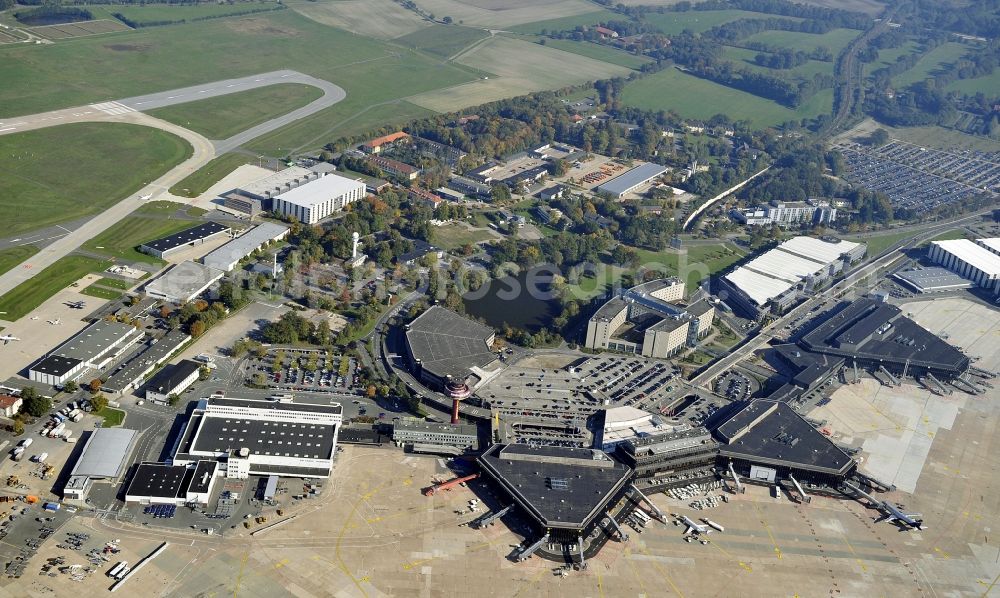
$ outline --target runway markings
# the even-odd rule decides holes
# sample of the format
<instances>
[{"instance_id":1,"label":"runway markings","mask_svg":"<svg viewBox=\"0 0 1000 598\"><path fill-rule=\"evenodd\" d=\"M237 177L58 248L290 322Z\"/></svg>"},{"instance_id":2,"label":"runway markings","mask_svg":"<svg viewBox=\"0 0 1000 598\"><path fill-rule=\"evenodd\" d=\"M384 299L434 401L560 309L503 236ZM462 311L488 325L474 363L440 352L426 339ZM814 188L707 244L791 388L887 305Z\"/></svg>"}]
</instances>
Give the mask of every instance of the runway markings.
<instances>
[{"instance_id":1,"label":"runway markings","mask_svg":"<svg viewBox=\"0 0 1000 598\"><path fill-rule=\"evenodd\" d=\"M89 105L91 107L111 116L120 115L136 111L132 108L113 101L111 102L107 102Z\"/></svg>"},{"instance_id":2,"label":"runway markings","mask_svg":"<svg viewBox=\"0 0 1000 598\"><path fill-rule=\"evenodd\" d=\"M757 512L758 517L768 536L773 546L778 559L782 560L782 554L780 549L776 542L775 538L763 517L760 510L755 502L751 502L755 511Z\"/></svg>"},{"instance_id":3,"label":"runway markings","mask_svg":"<svg viewBox=\"0 0 1000 598\"><path fill-rule=\"evenodd\" d=\"M860 566L863 572L867 572L867 568L863 561L860 558L846 536L847 535L842 535L843 540L856 560Z\"/></svg>"},{"instance_id":4,"label":"runway markings","mask_svg":"<svg viewBox=\"0 0 1000 598\"><path fill-rule=\"evenodd\" d=\"M943 559L950 560L950 555L946 552L942 550L938 547L934 547L934 551L941 555Z\"/></svg>"},{"instance_id":5,"label":"runway markings","mask_svg":"<svg viewBox=\"0 0 1000 598\"><path fill-rule=\"evenodd\" d=\"M651 560L650 562L657 571L667 582L674 594L680 598L684 598L684 596L677 587L668 573L658 565L655 560ZM641 546L642 553L648 556L651 556L648 550L645 546Z\"/></svg>"},{"instance_id":6,"label":"runway markings","mask_svg":"<svg viewBox=\"0 0 1000 598\"><path fill-rule=\"evenodd\" d=\"M989 595L992 590L1000 580L1000 574L998 574L988 586L982 595L983 598L985 598Z\"/></svg>"},{"instance_id":7,"label":"runway markings","mask_svg":"<svg viewBox=\"0 0 1000 598\"><path fill-rule=\"evenodd\" d=\"M709 539L708 543L716 548L722 552L725 557L731 560L737 561L740 567L749 573L752 573L752 567L745 562L741 561L734 557L726 550L719 545L718 540L713 539Z\"/></svg>"}]
</instances>

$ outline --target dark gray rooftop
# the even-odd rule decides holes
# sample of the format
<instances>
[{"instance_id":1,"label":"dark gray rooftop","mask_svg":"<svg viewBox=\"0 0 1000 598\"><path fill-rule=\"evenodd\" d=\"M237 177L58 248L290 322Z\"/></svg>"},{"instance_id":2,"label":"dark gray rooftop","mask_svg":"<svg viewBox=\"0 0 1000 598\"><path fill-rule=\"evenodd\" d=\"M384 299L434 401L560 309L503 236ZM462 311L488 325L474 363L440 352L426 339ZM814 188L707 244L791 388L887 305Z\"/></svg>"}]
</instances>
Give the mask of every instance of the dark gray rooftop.
<instances>
[{"instance_id":1,"label":"dark gray rooftop","mask_svg":"<svg viewBox=\"0 0 1000 598\"><path fill-rule=\"evenodd\" d=\"M202 418L191 449L192 452L223 452L247 447L252 454L260 455L293 457L315 459L327 459L332 456L335 426L310 423L276 422L212 416Z\"/></svg>"},{"instance_id":2,"label":"dark gray rooftop","mask_svg":"<svg viewBox=\"0 0 1000 598\"><path fill-rule=\"evenodd\" d=\"M607 506L631 479L632 471L629 467L611 459L600 450L558 447L535 447L517 444L495 444L478 459L485 472L499 483L535 521L544 527L576 530L584 528L603 513Z\"/></svg>"},{"instance_id":3,"label":"dark gray rooftop","mask_svg":"<svg viewBox=\"0 0 1000 598\"><path fill-rule=\"evenodd\" d=\"M497 359L488 343L495 334L493 329L440 306L432 306L408 326L406 338L410 351L414 358L420 360L422 368L441 378L451 376L460 380L467 378L472 368L476 367L483 368Z\"/></svg>"},{"instance_id":4,"label":"dark gray rooftop","mask_svg":"<svg viewBox=\"0 0 1000 598\"><path fill-rule=\"evenodd\" d=\"M929 292L937 290L946 290L968 288L974 286L970 280L942 267L929 267L916 270L910 270L894 273L894 277L904 282L908 285L921 292Z\"/></svg>"},{"instance_id":5,"label":"dark gray rooftop","mask_svg":"<svg viewBox=\"0 0 1000 598\"><path fill-rule=\"evenodd\" d=\"M198 225L168 236L144 243L142 247L161 252L167 252L229 230L230 227L214 222L206 222L206 223Z\"/></svg>"},{"instance_id":6,"label":"dark gray rooftop","mask_svg":"<svg viewBox=\"0 0 1000 598\"><path fill-rule=\"evenodd\" d=\"M218 466L218 461L203 460L198 462L188 490L191 492L203 493L208 491Z\"/></svg>"},{"instance_id":7,"label":"dark gray rooftop","mask_svg":"<svg viewBox=\"0 0 1000 598\"><path fill-rule=\"evenodd\" d=\"M146 386L147 390L168 394L185 380L199 371L201 364L190 360L182 360L178 364L172 365L168 365L149 380Z\"/></svg>"},{"instance_id":8,"label":"dark gray rooftop","mask_svg":"<svg viewBox=\"0 0 1000 598\"><path fill-rule=\"evenodd\" d=\"M775 401L758 399L748 402L714 429L721 442L720 455L773 465L786 466L829 474L842 475L850 469L854 461L830 440L806 421L787 404Z\"/></svg>"},{"instance_id":9,"label":"dark gray rooftop","mask_svg":"<svg viewBox=\"0 0 1000 598\"><path fill-rule=\"evenodd\" d=\"M876 360L898 364L909 362L911 366L927 367L946 374L957 375L968 368L969 359L960 351L906 317L901 315L899 308L866 297L849 304L804 336L799 344L811 351L853 358ZM891 324L882 334L874 334L883 324ZM849 343L857 343L843 347L838 345Z\"/></svg>"},{"instance_id":10,"label":"dark gray rooftop","mask_svg":"<svg viewBox=\"0 0 1000 598\"><path fill-rule=\"evenodd\" d=\"M342 405L338 403L328 404L317 404L292 401L288 402L273 400L265 400L230 398L211 398L208 403L209 407L214 406L239 407L309 413L328 414L333 415L342 413Z\"/></svg>"},{"instance_id":11,"label":"dark gray rooftop","mask_svg":"<svg viewBox=\"0 0 1000 598\"><path fill-rule=\"evenodd\" d=\"M614 297L600 307L591 319L610 320L627 308L627 302L620 297Z\"/></svg>"},{"instance_id":12,"label":"dark gray rooftop","mask_svg":"<svg viewBox=\"0 0 1000 598\"><path fill-rule=\"evenodd\" d=\"M69 357L64 357L56 355L50 355L45 357L33 365L30 369L33 371L58 377L65 375L82 362L81 360Z\"/></svg>"},{"instance_id":13,"label":"dark gray rooftop","mask_svg":"<svg viewBox=\"0 0 1000 598\"><path fill-rule=\"evenodd\" d=\"M185 491L183 482L188 472L188 468L184 466L175 466L157 463L141 463L137 469L128 487L126 494L130 496L145 496L168 499L184 497Z\"/></svg>"},{"instance_id":14,"label":"dark gray rooftop","mask_svg":"<svg viewBox=\"0 0 1000 598\"><path fill-rule=\"evenodd\" d=\"M102 353L125 337L141 334L136 328L130 325L115 321L97 320L72 337L54 350L50 354L77 359L85 362L90 360Z\"/></svg>"},{"instance_id":15,"label":"dark gray rooftop","mask_svg":"<svg viewBox=\"0 0 1000 598\"><path fill-rule=\"evenodd\" d=\"M180 330L172 330L127 362L124 367L113 373L102 387L115 392L123 390L125 386L134 381L155 364L162 362L191 337Z\"/></svg>"}]
</instances>

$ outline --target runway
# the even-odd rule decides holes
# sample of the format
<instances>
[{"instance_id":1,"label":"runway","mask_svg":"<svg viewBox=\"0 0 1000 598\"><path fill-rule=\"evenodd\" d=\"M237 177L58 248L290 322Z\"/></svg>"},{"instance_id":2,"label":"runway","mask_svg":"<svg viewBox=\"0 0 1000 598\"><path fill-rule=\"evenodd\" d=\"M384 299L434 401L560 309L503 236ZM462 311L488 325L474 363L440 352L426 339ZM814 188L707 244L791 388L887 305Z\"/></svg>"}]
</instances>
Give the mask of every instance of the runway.
<instances>
[{"instance_id":1,"label":"runway","mask_svg":"<svg viewBox=\"0 0 1000 598\"><path fill-rule=\"evenodd\" d=\"M154 201L172 186L199 169L215 157L238 147L242 144L335 104L346 97L346 93L340 86L291 70L276 71L128 98L108 101L0 121L0 136L71 123L86 122L113 122L130 123L157 128L185 139L193 149L191 157L157 179L79 226L59 236L38 253L0 276L0 295L5 294L126 217L144 203L137 198L149 195ZM149 116L141 111L246 91L282 83L297 83L317 87L323 91L323 96L307 105L253 127L225 140L210 140L199 134L174 124ZM0 242L0 246L20 244L12 241Z\"/></svg>"}]
</instances>

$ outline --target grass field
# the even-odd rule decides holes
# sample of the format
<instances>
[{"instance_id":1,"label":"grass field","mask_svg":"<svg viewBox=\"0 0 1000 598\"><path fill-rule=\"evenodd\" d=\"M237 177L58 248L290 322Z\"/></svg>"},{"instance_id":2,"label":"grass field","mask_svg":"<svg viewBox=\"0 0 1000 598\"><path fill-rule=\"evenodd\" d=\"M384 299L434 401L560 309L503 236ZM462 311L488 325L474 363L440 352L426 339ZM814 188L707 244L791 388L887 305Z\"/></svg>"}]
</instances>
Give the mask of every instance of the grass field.
<instances>
[{"instance_id":1,"label":"grass field","mask_svg":"<svg viewBox=\"0 0 1000 598\"><path fill-rule=\"evenodd\" d=\"M436 24L394 39L393 41L409 48L420 50L445 59L452 57L477 41L487 38L489 34L481 29L477 29L455 25L444 25Z\"/></svg>"},{"instance_id":2,"label":"grass field","mask_svg":"<svg viewBox=\"0 0 1000 598\"><path fill-rule=\"evenodd\" d=\"M782 76L789 76L801 79L811 79L814 75L822 73L833 74L833 63L811 60L803 64L790 69L774 69L757 65L754 59L761 52L724 45L722 57L741 67L745 67L756 72Z\"/></svg>"},{"instance_id":3,"label":"grass field","mask_svg":"<svg viewBox=\"0 0 1000 598\"><path fill-rule=\"evenodd\" d=\"M876 70L895 64L899 57L904 55L918 52L920 45L913 41L909 41L897 48L888 48L879 50L877 59L871 63L864 63L865 74L867 75Z\"/></svg>"},{"instance_id":4,"label":"grass field","mask_svg":"<svg viewBox=\"0 0 1000 598\"><path fill-rule=\"evenodd\" d=\"M837 137L849 139L860 140L868 136L877 128L883 128L888 131L891 137L919 145L943 150L966 149L988 152L995 152L1000 151L1000 141L983 136L975 136L938 126L910 127L896 128L877 123L869 117L848 131Z\"/></svg>"},{"instance_id":5,"label":"grass field","mask_svg":"<svg viewBox=\"0 0 1000 598\"><path fill-rule=\"evenodd\" d=\"M766 31L747 37L744 41L751 42L759 42L794 50L810 51L820 47L827 47L835 57L852 40L861 34L857 30L838 28L823 34L815 34L777 30L773 31Z\"/></svg>"},{"instance_id":6,"label":"grass field","mask_svg":"<svg viewBox=\"0 0 1000 598\"><path fill-rule=\"evenodd\" d=\"M969 95L974 95L977 93L984 93L989 97L990 94L996 94L1000 87L1000 69L994 69L994 72L988 76L970 79L963 79L957 80L951 83L946 87L946 91L954 91Z\"/></svg>"},{"instance_id":7,"label":"grass field","mask_svg":"<svg viewBox=\"0 0 1000 598\"><path fill-rule=\"evenodd\" d=\"M152 116L163 119L199 133L210 139L225 139L277 116L290 112L321 97L323 92L318 88L301 84L279 84L228 95L156 109L148 112Z\"/></svg>"},{"instance_id":8,"label":"grass field","mask_svg":"<svg viewBox=\"0 0 1000 598\"><path fill-rule=\"evenodd\" d=\"M599 10L566 17L538 21L507 28L516 33L525 33L536 34L545 31L552 32L572 30L579 26L591 27L601 22L607 22L611 20L620 20L622 16L607 10Z\"/></svg>"},{"instance_id":9,"label":"grass field","mask_svg":"<svg viewBox=\"0 0 1000 598\"><path fill-rule=\"evenodd\" d=\"M36 27L29 29L33 34L52 40L60 40L78 37L82 37L131 30L128 26L113 18L95 20Z\"/></svg>"},{"instance_id":10,"label":"grass field","mask_svg":"<svg viewBox=\"0 0 1000 598\"><path fill-rule=\"evenodd\" d=\"M0 251L0 274L4 273L13 268L27 259L38 253L39 249L32 245L20 245L22 246L11 247Z\"/></svg>"},{"instance_id":11,"label":"grass field","mask_svg":"<svg viewBox=\"0 0 1000 598\"><path fill-rule=\"evenodd\" d=\"M421 0L417 3L420 8L433 14L439 19L449 15L455 23L470 26L511 30L520 25L565 18L588 13L594 13L598 8L595 3L587 0Z\"/></svg>"},{"instance_id":12,"label":"grass field","mask_svg":"<svg viewBox=\"0 0 1000 598\"><path fill-rule=\"evenodd\" d=\"M547 47L569 52L604 62L638 70L642 65L652 61L647 57L639 56L607 46L585 41L557 40L543 38Z\"/></svg>"},{"instance_id":13,"label":"grass field","mask_svg":"<svg viewBox=\"0 0 1000 598\"><path fill-rule=\"evenodd\" d=\"M46 47L10 46L1 47L0 76L0 108L6 115L31 113L90 102L125 97L290 67L344 86L355 110L425 91L447 87L475 79L477 75L460 66L443 64L421 53L322 25L289 10L237 18L214 20L178 26L151 28L117 35L112 38L85 38L70 44L55 44ZM344 108L337 105L303 120L278 135L271 135L269 148L293 148L329 129Z\"/></svg>"},{"instance_id":14,"label":"grass field","mask_svg":"<svg viewBox=\"0 0 1000 598\"><path fill-rule=\"evenodd\" d=\"M912 230L902 232L887 232L883 234L861 235L846 236L845 239L852 241L867 244L867 256L877 256L894 244L904 239L911 237L915 234Z\"/></svg>"},{"instance_id":15,"label":"grass field","mask_svg":"<svg viewBox=\"0 0 1000 598\"><path fill-rule=\"evenodd\" d=\"M217 157L169 189L170 193L176 196L193 198L197 197L209 189L213 184L217 182L240 166L247 164L257 163L257 158L253 155L228 153Z\"/></svg>"},{"instance_id":16,"label":"grass field","mask_svg":"<svg viewBox=\"0 0 1000 598\"><path fill-rule=\"evenodd\" d=\"M102 427L106 428L119 426L124 422L126 415L124 411L106 406L105 408L94 414L103 418Z\"/></svg>"},{"instance_id":17,"label":"grass field","mask_svg":"<svg viewBox=\"0 0 1000 598\"><path fill-rule=\"evenodd\" d=\"M30 312L56 293L88 274L102 271L111 266L111 261L76 255L69 255L59 260L39 273L31 279L19 285L0 298L0 318L12 321L19 319Z\"/></svg>"},{"instance_id":18,"label":"grass field","mask_svg":"<svg viewBox=\"0 0 1000 598\"><path fill-rule=\"evenodd\" d=\"M137 247L145 242L175 233L195 225L197 221L187 216L186 212L181 212L185 206L179 203L160 201L145 205L96 237L84 243L83 247L89 251L111 257L132 261L138 261L153 264L164 264L163 260L138 251Z\"/></svg>"},{"instance_id":19,"label":"grass field","mask_svg":"<svg viewBox=\"0 0 1000 598\"><path fill-rule=\"evenodd\" d=\"M708 119L717 114L725 114L735 120L748 120L756 127L772 126L789 121L815 117L832 109L832 90L824 90L818 93L806 103L794 110L762 98L684 73L674 68L669 68L627 84L622 95L623 104L650 110L671 110L685 118Z\"/></svg>"},{"instance_id":20,"label":"grass field","mask_svg":"<svg viewBox=\"0 0 1000 598\"><path fill-rule=\"evenodd\" d=\"M761 13L732 9L726 10L700 11L649 13L643 16L642 20L657 28L667 35L676 35L686 30L690 30L696 33L701 33L719 25L739 19L750 18L761 19L775 16ZM791 17L790 20L800 20Z\"/></svg>"},{"instance_id":21,"label":"grass field","mask_svg":"<svg viewBox=\"0 0 1000 598\"><path fill-rule=\"evenodd\" d=\"M443 112L543 89L551 89L588 81L626 75L632 71L624 67L610 64L568 52L509 37L497 36L462 54L457 60L467 66L492 74L488 80L482 80L452 88L412 96L407 100L427 109Z\"/></svg>"},{"instance_id":22,"label":"grass field","mask_svg":"<svg viewBox=\"0 0 1000 598\"><path fill-rule=\"evenodd\" d=\"M915 66L892 79L893 84L899 89L924 80L933 75L948 65L956 61L969 50L968 46L955 42L947 42L935 48L918 61Z\"/></svg>"},{"instance_id":23,"label":"grass field","mask_svg":"<svg viewBox=\"0 0 1000 598\"><path fill-rule=\"evenodd\" d=\"M95 283L87 287L80 291L82 294L106 300L112 300L117 299L123 295L121 290L107 288Z\"/></svg>"},{"instance_id":24,"label":"grass field","mask_svg":"<svg viewBox=\"0 0 1000 598\"><path fill-rule=\"evenodd\" d=\"M381 39L390 39L402 36L430 25L413 11L403 9L391 0L334 0L312 1L293 0L286 3L290 8L319 23L363 35Z\"/></svg>"},{"instance_id":25,"label":"grass field","mask_svg":"<svg viewBox=\"0 0 1000 598\"><path fill-rule=\"evenodd\" d=\"M136 283L119 279L105 277L100 279L94 283L101 286L123 290L126 290L132 287Z\"/></svg>"},{"instance_id":26,"label":"grass field","mask_svg":"<svg viewBox=\"0 0 1000 598\"><path fill-rule=\"evenodd\" d=\"M217 4L213 3L181 4L111 5L97 7L88 7L89 11L95 8L102 8L109 13L119 13L131 21L142 24L154 22L187 20L203 18L220 17L249 10L272 9L277 8L280 4L264 1L266 2L241 2L234 4Z\"/></svg>"},{"instance_id":27,"label":"grass field","mask_svg":"<svg viewBox=\"0 0 1000 598\"><path fill-rule=\"evenodd\" d=\"M5 191L0 199L0 221L5 222L5 234L15 234L95 214L119 201L189 157L192 149L184 140L163 131L138 125L111 123L78 123L19 133L0 137L0 180Z\"/></svg>"},{"instance_id":28,"label":"grass field","mask_svg":"<svg viewBox=\"0 0 1000 598\"><path fill-rule=\"evenodd\" d=\"M466 226L454 224L438 227L432 227L432 235L433 243L447 250L459 248L467 244L474 244L484 241L498 238L498 235L493 233L491 229L471 229Z\"/></svg>"}]
</instances>

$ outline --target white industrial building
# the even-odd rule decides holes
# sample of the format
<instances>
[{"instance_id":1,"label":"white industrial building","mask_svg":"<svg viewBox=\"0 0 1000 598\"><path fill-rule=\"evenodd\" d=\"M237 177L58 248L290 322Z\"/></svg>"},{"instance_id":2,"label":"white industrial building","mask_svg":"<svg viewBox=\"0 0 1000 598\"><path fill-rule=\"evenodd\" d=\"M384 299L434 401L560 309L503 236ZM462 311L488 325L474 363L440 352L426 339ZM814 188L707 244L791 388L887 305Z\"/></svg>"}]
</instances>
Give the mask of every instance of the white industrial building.
<instances>
[{"instance_id":1,"label":"white industrial building","mask_svg":"<svg viewBox=\"0 0 1000 598\"><path fill-rule=\"evenodd\" d=\"M284 238L288 235L289 227L277 223L265 222L245 232L202 258L202 263L206 266L225 272L232 271L240 261L259 249Z\"/></svg>"},{"instance_id":2,"label":"white industrial building","mask_svg":"<svg viewBox=\"0 0 1000 598\"><path fill-rule=\"evenodd\" d=\"M597 191L610 194L619 199L649 183L666 172L668 168L654 163L645 163L631 169L603 184L598 187Z\"/></svg>"},{"instance_id":3,"label":"white industrial building","mask_svg":"<svg viewBox=\"0 0 1000 598\"><path fill-rule=\"evenodd\" d=\"M63 489L63 496L65 500L85 501L94 481L104 481L115 483L123 476L127 469L127 461L134 447L137 435L134 430L119 428L98 428L88 437Z\"/></svg>"},{"instance_id":4,"label":"white industrial building","mask_svg":"<svg viewBox=\"0 0 1000 598\"><path fill-rule=\"evenodd\" d=\"M244 479L250 475L271 475L306 478L327 478L330 474L336 449L337 437L342 420L342 409L340 404L313 404L296 402L287 397L263 400L227 398L211 398L195 409L180 439L173 460L173 465L184 465L203 460L224 461L222 468L227 478Z\"/></svg>"},{"instance_id":5,"label":"white industrial building","mask_svg":"<svg viewBox=\"0 0 1000 598\"><path fill-rule=\"evenodd\" d=\"M725 275L719 280L720 294L731 307L753 318L758 318L768 312L781 313L798 300L802 293L812 290L862 257L865 251L865 245L842 240L798 236L788 240Z\"/></svg>"},{"instance_id":6,"label":"white industrial building","mask_svg":"<svg viewBox=\"0 0 1000 598\"><path fill-rule=\"evenodd\" d=\"M185 261L175 265L147 284L144 291L150 297L176 303L186 303L196 298L224 276L224 271L190 261Z\"/></svg>"},{"instance_id":7,"label":"white industrial building","mask_svg":"<svg viewBox=\"0 0 1000 598\"><path fill-rule=\"evenodd\" d=\"M108 366L110 362L119 356L129 347L143 338L144 333L133 326L114 321L99 320L88 326L44 357L29 368L29 380L56 386L77 378L88 370L100 370Z\"/></svg>"},{"instance_id":8,"label":"white industrial building","mask_svg":"<svg viewBox=\"0 0 1000 598\"><path fill-rule=\"evenodd\" d=\"M342 209L347 205L364 197L366 192L365 182L347 178L334 174L327 175L274 197L274 210L287 217L294 217L304 224L313 224Z\"/></svg>"},{"instance_id":9,"label":"white industrial building","mask_svg":"<svg viewBox=\"0 0 1000 598\"><path fill-rule=\"evenodd\" d=\"M963 277L969 279L978 286L989 290L995 294L1000 294L1000 238L988 238L975 241L964 239L933 241L928 251L928 257L935 262Z\"/></svg>"}]
</instances>

